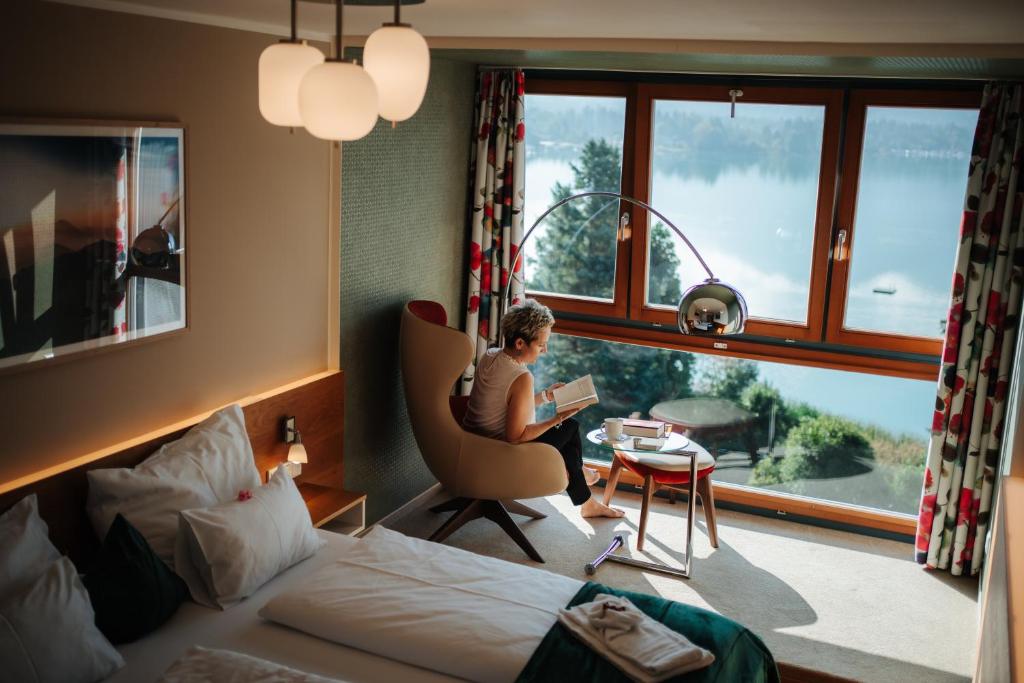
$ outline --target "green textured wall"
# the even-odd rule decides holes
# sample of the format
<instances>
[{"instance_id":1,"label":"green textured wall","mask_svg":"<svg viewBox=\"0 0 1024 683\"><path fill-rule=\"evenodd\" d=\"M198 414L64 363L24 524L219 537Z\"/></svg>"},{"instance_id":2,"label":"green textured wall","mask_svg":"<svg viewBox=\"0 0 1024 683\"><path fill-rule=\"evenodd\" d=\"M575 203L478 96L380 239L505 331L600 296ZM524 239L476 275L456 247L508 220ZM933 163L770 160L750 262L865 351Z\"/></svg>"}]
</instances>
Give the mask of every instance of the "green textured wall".
<instances>
[{"instance_id":1,"label":"green textured wall","mask_svg":"<svg viewBox=\"0 0 1024 683\"><path fill-rule=\"evenodd\" d=\"M346 375L346 405L344 451L345 487L367 492L367 522L376 521L436 483L423 462L409 426L401 384L398 344L400 313L405 301L415 298L433 299L445 304L452 325L463 323L469 145L476 71L475 65L434 59L425 101L415 116L394 129L380 120L375 130L363 140L343 144L341 183L341 365Z\"/></svg>"}]
</instances>

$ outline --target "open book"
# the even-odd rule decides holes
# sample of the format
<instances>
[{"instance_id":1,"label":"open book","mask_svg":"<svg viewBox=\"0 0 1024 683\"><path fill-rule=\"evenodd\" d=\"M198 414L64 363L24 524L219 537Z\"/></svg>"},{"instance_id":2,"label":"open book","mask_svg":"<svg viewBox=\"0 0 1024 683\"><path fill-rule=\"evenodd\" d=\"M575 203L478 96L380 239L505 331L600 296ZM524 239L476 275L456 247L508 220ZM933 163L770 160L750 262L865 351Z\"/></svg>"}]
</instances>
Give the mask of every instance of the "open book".
<instances>
[{"instance_id":1,"label":"open book","mask_svg":"<svg viewBox=\"0 0 1024 683\"><path fill-rule=\"evenodd\" d=\"M569 383L553 390L556 412L564 412L568 410L585 407L599 402L596 389L593 383L592 376L588 374Z\"/></svg>"}]
</instances>

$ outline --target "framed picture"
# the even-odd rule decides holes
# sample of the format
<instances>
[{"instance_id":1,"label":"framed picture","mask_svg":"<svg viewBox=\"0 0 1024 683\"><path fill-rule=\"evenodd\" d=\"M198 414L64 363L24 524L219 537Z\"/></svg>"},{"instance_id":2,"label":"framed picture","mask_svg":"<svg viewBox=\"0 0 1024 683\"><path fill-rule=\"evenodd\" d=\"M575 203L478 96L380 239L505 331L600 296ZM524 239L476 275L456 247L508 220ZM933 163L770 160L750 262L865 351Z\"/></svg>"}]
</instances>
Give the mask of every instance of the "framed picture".
<instances>
[{"instance_id":1,"label":"framed picture","mask_svg":"<svg viewBox=\"0 0 1024 683\"><path fill-rule=\"evenodd\" d=\"M110 347L187 329L186 254L185 127L179 124L81 121L61 122L0 122L0 370L46 362L84 351Z\"/></svg>"}]
</instances>

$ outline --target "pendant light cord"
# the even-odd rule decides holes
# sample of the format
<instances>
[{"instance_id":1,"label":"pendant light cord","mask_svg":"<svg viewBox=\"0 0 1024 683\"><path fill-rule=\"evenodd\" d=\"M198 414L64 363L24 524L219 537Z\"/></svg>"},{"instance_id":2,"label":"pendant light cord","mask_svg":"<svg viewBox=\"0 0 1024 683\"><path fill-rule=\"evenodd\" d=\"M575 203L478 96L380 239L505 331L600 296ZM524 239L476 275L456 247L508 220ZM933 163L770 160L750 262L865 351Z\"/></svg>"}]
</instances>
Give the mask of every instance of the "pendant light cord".
<instances>
[{"instance_id":1,"label":"pendant light cord","mask_svg":"<svg viewBox=\"0 0 1024 683\"><path fill-rule=\"evenodd\" d=\"M297 29L296 25L297 21L297 0L291 0L291 42L294 43L298 42L297 39Z\"/></svg>"},{"instance_id":2,"label":"pendant light cord","mask_svg":"<svg viewBox=\"0 0 1024 683\"><path fill-rule=\"evenodd\" d=\"M344 0L336 0L336 34L335 57L335 61L343 61L342 58L343 51L342 46L342 31L343 27L342 20L344 4Z\"/></svg>"},{"instance_id":3,"label":"pendant light cord","mask_svg":"<svg viewBox=\"0 0 1024 683\"><path fill-rule=\"evenodd\" d=\"M394 21L395 25L400 25L400 18L401 0L395 0L394 9Z\"/></svg>"}]
</instances>

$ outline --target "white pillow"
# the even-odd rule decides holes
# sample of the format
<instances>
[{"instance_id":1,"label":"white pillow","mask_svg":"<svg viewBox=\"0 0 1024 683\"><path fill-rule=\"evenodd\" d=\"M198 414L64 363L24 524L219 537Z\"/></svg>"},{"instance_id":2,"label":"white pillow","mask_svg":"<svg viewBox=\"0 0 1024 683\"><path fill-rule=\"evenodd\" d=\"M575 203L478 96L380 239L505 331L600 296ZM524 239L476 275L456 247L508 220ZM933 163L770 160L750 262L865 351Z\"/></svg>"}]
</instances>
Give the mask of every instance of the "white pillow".
<instances>
[{"instance_id":1,"label":"white pillow","mask_svg":"<svg viewBox=\"0 0 1024 683\"><path fill-rule=\"evenodd\" d=\"M175 552L175 570L186 582L194 599L201 604L226 608L249 596L265 583L290 566L314 554L325 542L316 535L306 504L294 483L283 468L279 468L266 486L256 489L250 499L233 501L207 508L181 511L180 526Z\"/></svg>"},{"instance_id":2,"label":"white pillow","mask_svg":"<svg viewBox=\"0 0 1024 683\"><path fill-rule=\"evenodd\" d=\"M30 584L48 568L51 563L60 558L60 553L49 540L47 524L39 517L36 494L32 494L21 500L0 516L0 601Z\"/></svg>"},{"instance_id":3,"label":"white pillow","mask_svg":"<svg viewBox=\"0 0 1024 683\"><path fill-rule=\"evenodd\" d=\"M87 510L98 537L102 540L119 511L145 538L155 553L173 567L175 541L178 525L177 515L181 510L208 506L235 499L241 489L255 489L261 484L241 409L237 404L218 411L192 428L178 440L164 445L151 456L134 468L98 469L87 472L89 487Z\"/></svg>"},{"instance_id":4,"label":"white pillow","mask_svg":"<svg viewBox=\"0 0 1024 683\"><path fill-rule=\"evenodd\" d=\"M0 681L36 681L40 683L90 683L107 677L124 665L124 660L94 624L94 613L87 593L79 578L74 566L65 556L54 562L32 583L0 604L0 660L3 664Z\"/></svg>"}]
</instances>

